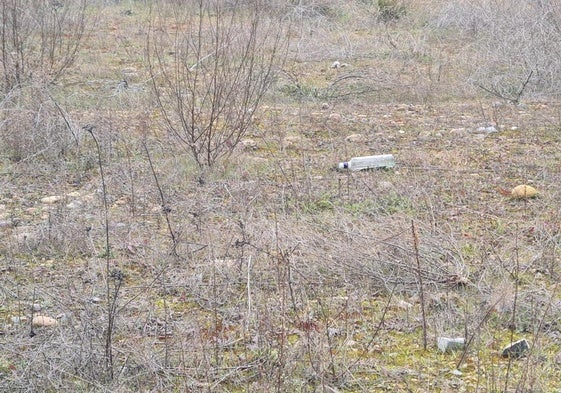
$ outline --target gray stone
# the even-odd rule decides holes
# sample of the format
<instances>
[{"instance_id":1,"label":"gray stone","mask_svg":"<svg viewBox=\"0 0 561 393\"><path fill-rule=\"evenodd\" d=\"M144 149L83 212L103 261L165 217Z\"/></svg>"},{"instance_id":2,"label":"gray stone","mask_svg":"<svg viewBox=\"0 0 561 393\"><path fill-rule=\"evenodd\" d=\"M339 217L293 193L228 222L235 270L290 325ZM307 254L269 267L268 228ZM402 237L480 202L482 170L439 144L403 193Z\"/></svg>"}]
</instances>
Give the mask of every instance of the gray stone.
<instances>
[{"instance_id":1,"label":"gray stone","mask_svg":"<svg viewBox=\"0 0 561 393\"><path fill-rule=\"evenodd\" d=\"M492 126L482 126L477 128L474 132L477 133L484 134L495 133L499 131L495 127L491 125Z\"/></svg>"},{"instance_id":2,"label":"gray stone","mask_svg":"<svg viewBox=\"0 0 561 393\"><path fill-rule=\"evenodd\" d=\"M529 351L530 347L528 341L525 339L521 339L505 347L502 351L502 357L513 358L519 358L524 356Z\"/></svg>"},{"instance_id":3,"label":"gray stone","mask_svg":"<svg viewBox=\"0 0 561 393\"><path fill-rule=\"evenodd\" d=\"M58 202L64 198L63 196L59 195L52 195L54 196L43 197L41 200L42 203L47 204L54 204Z\"/></svg>"}]
</instances>

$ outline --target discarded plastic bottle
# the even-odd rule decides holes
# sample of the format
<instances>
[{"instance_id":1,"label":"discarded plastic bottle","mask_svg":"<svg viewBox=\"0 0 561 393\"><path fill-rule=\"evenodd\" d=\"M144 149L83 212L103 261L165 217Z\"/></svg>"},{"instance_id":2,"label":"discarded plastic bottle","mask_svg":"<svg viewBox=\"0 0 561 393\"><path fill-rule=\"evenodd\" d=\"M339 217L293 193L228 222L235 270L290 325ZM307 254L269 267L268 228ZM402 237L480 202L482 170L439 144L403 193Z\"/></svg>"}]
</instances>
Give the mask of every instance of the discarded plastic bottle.
<instances>
[{"instance_id":1,"label":"discarded plastic bottle","mask_svg":"<svg viewBox=\"0 0 561 393\"><path fill-rule=\"evenodd\" d=\"M338 164L338 169L348 169L352 171L356 171L368 169L385 168L391 168L395 166L395 160L393 154L387 154L383 155L376 155L372 156L356 157L352 158L347 162L342 162Z\"/></svg>"}]
</instances>

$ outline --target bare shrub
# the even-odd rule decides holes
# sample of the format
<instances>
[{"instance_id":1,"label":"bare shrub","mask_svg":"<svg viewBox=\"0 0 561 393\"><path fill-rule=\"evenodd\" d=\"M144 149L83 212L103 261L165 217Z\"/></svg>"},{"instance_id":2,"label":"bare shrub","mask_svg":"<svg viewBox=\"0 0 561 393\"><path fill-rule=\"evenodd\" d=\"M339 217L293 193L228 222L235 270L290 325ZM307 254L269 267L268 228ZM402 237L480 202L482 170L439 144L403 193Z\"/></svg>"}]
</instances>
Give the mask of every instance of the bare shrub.
<instances>
[{"instance_id":1,"label":"bare shrub","mask_svg":"<svg viewBox=\"0 0 561 393\"><path fill-rule=\"evenodd\" d=\"M63 3L56 1L26 0L2 1L1 9L0 38L0 60L2 68L2 75L1 90L6 93L15 87L21 86L32 79L46 83L54 83L73 64L84 35L86 24L85 14L87 2L83 0Z\"/></svg>"},{"instance_id":2,"label":"bare shrub","mask_svg":"<svg viewBox=\"0 0 561 393\"><path fill-rule=\"evenodd\" d=\"M516 103L522 94L557 94L561 85L560 73L561 69L557 60L561 52L561 31L559 27L561 23L561 15L558 10L559 5L557 0L515 3L498 1L454 2L443 8L435 23L439 28L457 29L465 34L465 39L472 41L467 61L470 65L471 71L469 81L498 97Z\"/></svg>"},{"instance_id":3,"label":"bare shrub","mask_svg":"<svg viewBox=\"0 0 561 393\"><path fill-rule=\"evenodd\" d=\"M272 82L276 65L284 59L284 36L278 20L268 19L263 4L255 2L252 7L231 7L221 2L192 1L188 4L172 5L157 14L154 10L148 48L150 69L156 101L166 128L186 150L190 152L199 166L211 166L220 158L230 154L250 127L253 115ZM166 16L165 12L170 12L171 18Z\"/></svg>"},{"instance_id":4,"label":"bare shrub","mask_svg":"<svg viewBox=\"0 0 561 393\"><path fill-rule=\"evenodd\" d=\"M32 160L36 161L53 162L69 156L79 143L79 135L61 114L57 105L49 96L43 88L35 86L28 87L11 91L0 104L2 111L0 118L0 133L1 139L0 144L6 158L14 162L19 162Z\"/></svg>"},{"instance_id":5,"label":"bare shrub","mask_svg":"<svg viewBox=\"0 0 561 393\"><path fill-rule=\"evenodd\" d=\"M403 1L393 0L378 0L377 2L379 10L379 17L382 21L387 22L391 22L396 21L406 15L406 8Z\"/></svg>"}]
</instances>

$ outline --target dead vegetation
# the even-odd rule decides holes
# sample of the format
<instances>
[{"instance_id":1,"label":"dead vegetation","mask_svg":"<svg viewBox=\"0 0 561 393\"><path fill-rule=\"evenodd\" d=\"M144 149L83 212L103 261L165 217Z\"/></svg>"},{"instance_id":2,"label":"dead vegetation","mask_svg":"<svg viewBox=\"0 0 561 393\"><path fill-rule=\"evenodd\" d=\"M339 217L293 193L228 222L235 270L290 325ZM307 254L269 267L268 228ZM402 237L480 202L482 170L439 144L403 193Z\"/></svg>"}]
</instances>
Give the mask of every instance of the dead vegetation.
<instances>
[{"instance_id":1,"label":"dead vegetation","mask_svg":"<svg viewBox=\"0 0 561 393\"><path fill-rule=\"evenodd\" d=\"M75 62L50 88L33 82L6 93L2 100L0 191L0 378L3 391L54 391L359 392L382 391L447 392L455 391L546 392L559 389L559 232L561 116L555 97L532 77L520 92L527 69L516 68L509 90L491 78L494 67L505 69L490 58L488 35L487 1L472 9L433 2L278 2L273 2L263 17L279 18L291 31L287 56L275 69L271 86L245 128L233 127L237 140L223 146L228 153L202 165L193 157L189 142L180 146L169 126L178 119L165 119L150 84L157 75L145 62L150 3L94 4L89 12L97 17ZM356 155L394 153L398 165L393 170L349 173L333 171L337 163ZM530 341L530 352L522 359L501 359L501 348L521 337ZM443 354L435 347L437 336L466 337L466 351ZM512 198L499 191L528 183L540 192L536 198ZM37 315L56 318L57 326L38 326L31 321ZM556 75L544 60L533 65L541 77ZM552 30L557 19L552 9L542 25ZM192 100L188 118L198 117L197 100ZM228 129L228 117L218 119L219 131ZM227 3L243 12L250 2ZM211 83L202 92L218 94Z\"/></svg>"}]
</instances>

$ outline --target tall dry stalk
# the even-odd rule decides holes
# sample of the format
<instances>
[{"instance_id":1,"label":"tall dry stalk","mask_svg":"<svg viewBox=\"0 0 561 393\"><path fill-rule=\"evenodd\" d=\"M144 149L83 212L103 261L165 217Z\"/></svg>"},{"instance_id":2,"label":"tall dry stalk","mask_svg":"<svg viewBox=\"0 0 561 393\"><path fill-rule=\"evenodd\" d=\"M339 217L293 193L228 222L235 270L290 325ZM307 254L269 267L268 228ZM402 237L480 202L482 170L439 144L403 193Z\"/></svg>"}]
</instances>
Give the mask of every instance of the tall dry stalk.
<instances>
[{"instance_id":1,"label":"tall dry stalk","mask_svg":"<svg viewBox=\"0 0 561 393\"><path fill-rule=\"evenodd\" d=\"M424 287L423 283L421 266L419 248L419 241L417 233L414 222L412 219L411 223L411 227L413 238L414 253L415 255L416 269L415 269L417 277L419 284L419 290L421 309L422 322L423 336L423 349L426 350L428 341L427 336L427 321L425 307L425 300Z\"/></svg>"}]
</instances>

